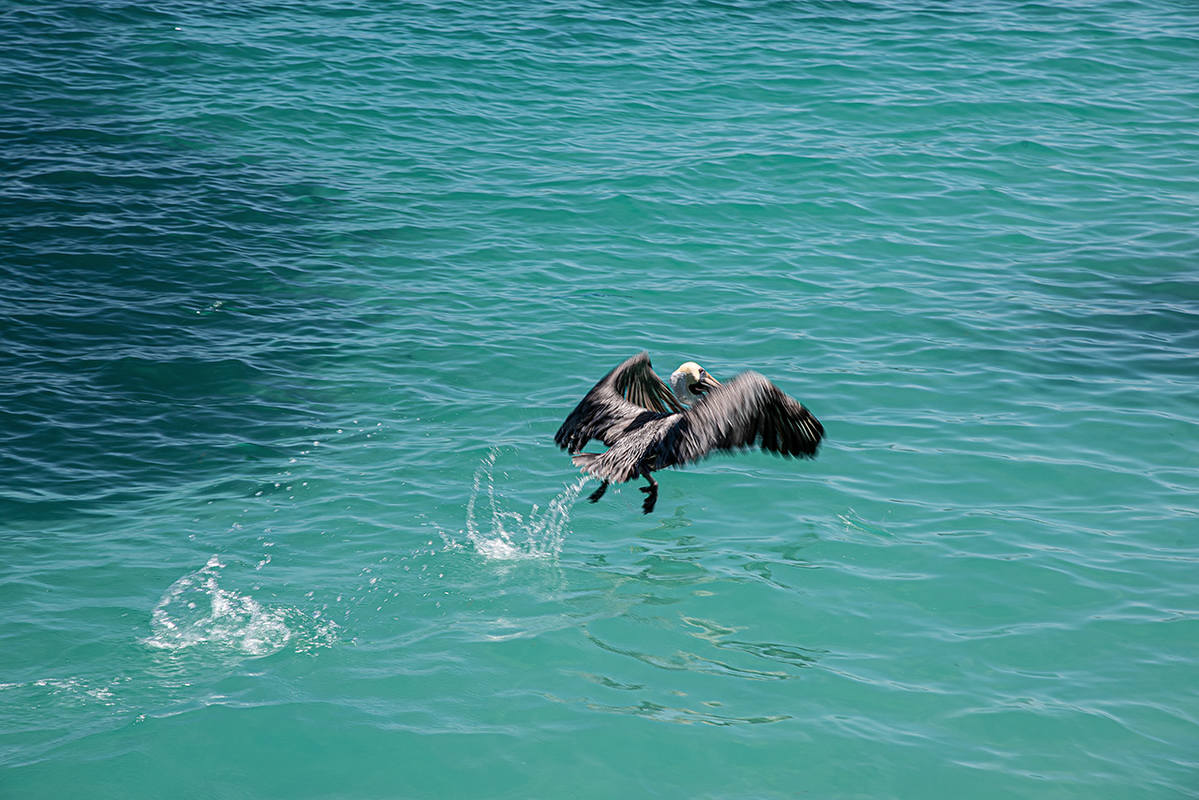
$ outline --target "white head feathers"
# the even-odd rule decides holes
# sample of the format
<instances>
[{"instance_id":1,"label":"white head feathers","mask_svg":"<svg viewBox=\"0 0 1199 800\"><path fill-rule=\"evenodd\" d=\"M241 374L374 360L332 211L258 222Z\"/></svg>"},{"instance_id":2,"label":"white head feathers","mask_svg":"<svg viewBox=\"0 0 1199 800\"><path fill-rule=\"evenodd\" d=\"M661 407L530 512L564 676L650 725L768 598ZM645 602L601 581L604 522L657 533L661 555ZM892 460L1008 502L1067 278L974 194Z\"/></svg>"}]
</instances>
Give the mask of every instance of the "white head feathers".
<instances>
[{"instance_id":1,"label":"white head feathers","mask_svg":"<svg viewBox=\"0 0 1199 800\"><path fill-rule=\"evenodd\" d=\"M708 377L706 371L695 362L690 361L682 364L671 374L670 381L671 388L676 397L685 405L689 406L701 395L690 388L703 378Z\"/></svg>"}]
</instances>

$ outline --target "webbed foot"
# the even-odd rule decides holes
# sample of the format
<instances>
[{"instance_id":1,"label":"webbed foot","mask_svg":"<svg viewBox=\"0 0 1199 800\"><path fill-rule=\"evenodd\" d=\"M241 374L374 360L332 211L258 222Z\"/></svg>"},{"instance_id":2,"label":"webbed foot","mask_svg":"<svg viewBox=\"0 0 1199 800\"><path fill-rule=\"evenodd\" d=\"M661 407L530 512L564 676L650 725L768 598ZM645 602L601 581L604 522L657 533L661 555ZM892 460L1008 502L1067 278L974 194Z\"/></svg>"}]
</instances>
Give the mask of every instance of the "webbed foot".
<instances>
[{"instance_id":1,"label":"webbed foot","mask_svg":"<svg viewBox=\"0 0 1199 800\"><path fill-rule=\"evenodd\" d=\"M640 488L641 491L647 494L642 506L644 514L650 514L654 509L658 496L658 487L656 483L652 485Z\"/></svg>"}]
</instances>

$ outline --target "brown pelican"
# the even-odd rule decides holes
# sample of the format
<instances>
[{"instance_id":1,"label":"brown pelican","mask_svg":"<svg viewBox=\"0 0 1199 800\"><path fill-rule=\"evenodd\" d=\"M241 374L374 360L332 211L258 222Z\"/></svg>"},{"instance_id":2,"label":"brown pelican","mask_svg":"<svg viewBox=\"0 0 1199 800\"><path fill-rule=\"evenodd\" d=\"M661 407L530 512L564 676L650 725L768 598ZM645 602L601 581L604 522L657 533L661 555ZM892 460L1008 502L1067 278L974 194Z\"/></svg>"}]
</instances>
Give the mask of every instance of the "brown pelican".
<instances>
[{"instance_id":1,"label":"brown pelican","mask_svg":"<svg viewBox=\"0 0 1199 800\"><path fill-rule=\"evenodd\" d=\"M574 464L603 482L588 499L594 503L600 499L610 483L645 477L650 484L640 490L648 494L642 506L648 515L656 505L658 485L651 472L698 461L713 451L743 449L757 444L761 449L791 457L813 458L823 436L823 425L805 408L757 372L745 372L722 385L695 362L685 362L671 376L669 388L653 370L648 354L643 352L622 363L599 381L565 420L555 436L555 442L570 453ZM602 453L581 452L591 439L600 439L609 449Z\"/></svg>"}]
</instances>

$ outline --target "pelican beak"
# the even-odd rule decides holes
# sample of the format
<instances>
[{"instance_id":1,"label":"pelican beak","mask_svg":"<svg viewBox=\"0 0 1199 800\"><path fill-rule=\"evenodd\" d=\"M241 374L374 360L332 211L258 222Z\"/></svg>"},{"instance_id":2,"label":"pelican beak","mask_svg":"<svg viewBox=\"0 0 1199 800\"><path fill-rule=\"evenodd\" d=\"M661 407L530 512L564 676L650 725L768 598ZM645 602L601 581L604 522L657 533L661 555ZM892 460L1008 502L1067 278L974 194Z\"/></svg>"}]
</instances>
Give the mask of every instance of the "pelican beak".
<instances>
[{"instance_id":1,"label":"pelican beak","mask_svg":"<svg viewBox=\"0 0 1199 800\"><path fill-rule=\"evenodd\" d=\"M692 391L698 394L704 394L721 385L717 380L710 375L705 374L690 387Z\"/></svg>"}]
</instances>

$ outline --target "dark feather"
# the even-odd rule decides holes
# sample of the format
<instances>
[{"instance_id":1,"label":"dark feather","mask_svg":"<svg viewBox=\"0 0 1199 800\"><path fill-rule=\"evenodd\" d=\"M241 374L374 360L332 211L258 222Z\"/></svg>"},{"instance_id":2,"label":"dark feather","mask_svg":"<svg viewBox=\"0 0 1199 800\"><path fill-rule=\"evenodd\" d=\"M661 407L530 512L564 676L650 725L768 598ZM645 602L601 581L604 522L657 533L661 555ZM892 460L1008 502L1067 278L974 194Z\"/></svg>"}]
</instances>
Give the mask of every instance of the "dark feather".
<instances>
[{"instance_id":1,"label":"dark feather","mask_svg":"<svg viewBox=\"0 0 1199 800\"><path fill-rule=\"evenodd\" d=\"M570 453L577 453L592 439L598 439L610 448L630 427L638 427L648 421L681 411L682 407L670 390L653 371L648 354L643 352L624 362L609 373L594 386L566 419L555 436L555 442Z\"/></svg>"},{"instance_id":2,"label":"dark feather","mask_svg":"<svg viewBox=\"0 0 1199 800\"><path fill-rule=\"evenodd\" d=\"M716 386L685 411L666 386L653 372L647 354L641 353L613 370L588 393L559 429L554 441L575 455L592 439L601 439L609 448L605 453L576 455L572 461L586 472L607 481L622 482L664 468L695 462L714 452L757 447L789 457L814 457L824 433L822 425L809 411L760 374L745 372L726 384Z\"/></svg>"},{"instance_id":3,"label":"dark feather","mask_svg":"<svg viewBox=\"0 0 1199 800\"><path fill-rule=\"evenodd\" d=\"M747 372L715 388L675 420L662 438L649 448L648 454L657 469L694 462L716 451L735 450L755 447L789 457L814 458L823 435L823 426L809 411L760 374Z\"/></svg>"}]
</instances>

